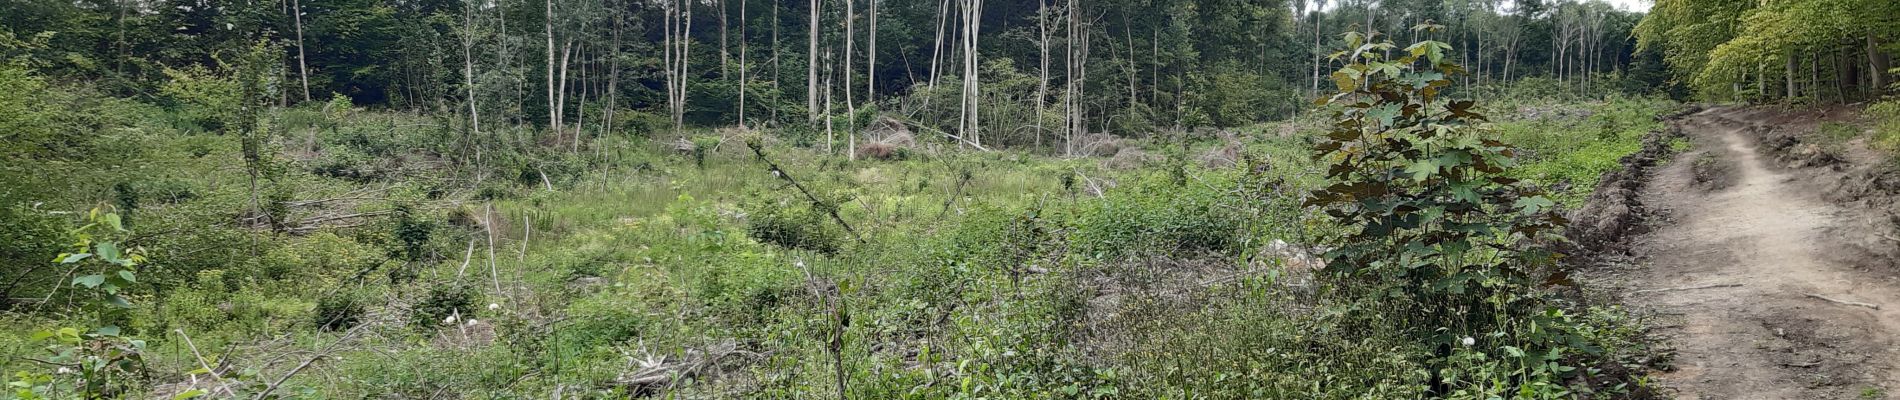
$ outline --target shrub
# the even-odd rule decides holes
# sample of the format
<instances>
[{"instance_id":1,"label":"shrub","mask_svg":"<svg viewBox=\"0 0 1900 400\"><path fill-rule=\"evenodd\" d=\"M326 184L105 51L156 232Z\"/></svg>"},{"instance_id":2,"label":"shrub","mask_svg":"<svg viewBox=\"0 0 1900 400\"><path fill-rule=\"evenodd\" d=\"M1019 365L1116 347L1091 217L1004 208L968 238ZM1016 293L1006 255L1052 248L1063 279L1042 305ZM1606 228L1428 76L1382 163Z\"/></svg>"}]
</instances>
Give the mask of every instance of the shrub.
<instances>
[{"instance_id":1,"label":"shrub","mask_svg":"<svg viewBox=\"0 0 1900 400\"><path fill-rule=\"evenodd\" d=\"M812 206L785 200L754 201L746 210L748 225L747 233L752 239L784 248L804 250L827 254L837 253L843 238L843 233L824 212L816 209Z\"/></svg>"},{"instance_id":2,"label":"shrub","mask_svg":"<svg viewBox=\"0 0 1900 400\"><path fill-rule=\"evenodd\" d=\"M323 297L319 300L315 308L313 324L320 329L329 331L346 330L357 325L366 313L365 306L360 296L350 293L344 293L339 295Z\"/></svg>"},{"instance_id":3,"label":"shrub","mask_svg":"<svg viewBox=\"0 0 1900 400\"><path fill-rule=\"evenodd\" d=\"M1233 251L1242 240L1246 217L1236 212L1234 207L1241 199L1203 185L1177 185L1172 174L1166 172L1150 176L1130 187L1108 193L1099 202L1088 204L1077 219L1072 238L1081 253L1104 259L1148 253L1159 253L1192 256ZM1201 173L1202 177L1219 180L1231 178L1215 173Z\"/></svg>"},{"instance_id":4,"label":"shrub","mask_svg":"<svg viewBox=\"0 0 1900 400\"><path fill-rule=\"evenodd\" d=\"M411 326L426 331L441 325L450 317L459 315L461 319L468 319L476 309L475 305L479 303L481 295L473 285L458 284L439 284L430 287L426 296L411 308Z\"/></svg>"}]
</instances>

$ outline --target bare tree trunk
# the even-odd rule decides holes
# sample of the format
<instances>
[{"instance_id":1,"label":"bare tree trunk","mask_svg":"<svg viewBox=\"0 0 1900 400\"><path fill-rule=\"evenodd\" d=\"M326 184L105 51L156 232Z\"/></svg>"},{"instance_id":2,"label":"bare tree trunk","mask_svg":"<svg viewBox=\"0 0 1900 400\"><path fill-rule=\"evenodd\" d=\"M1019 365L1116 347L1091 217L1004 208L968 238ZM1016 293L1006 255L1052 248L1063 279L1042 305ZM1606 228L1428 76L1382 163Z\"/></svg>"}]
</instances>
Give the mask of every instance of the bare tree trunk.
<instances>
[{"instance_id":1,"label":"bare tree trunk","mask_svg":"<svg viewBox=\"0 0 1900 400\"><path fill-rule=\"evenodd\" d=\"M942 0L939 11L938 26L936 32L933 50L929 81L929 88L935 89L939 75L940 58L941 60L945 33L949 11L949 5L951 0Z\"/></svg>"},{"instance_id":2,"label":"bare tree trunk","mask_svg":"<svg viewBox=\"0 0 1900 400\"><path fill-rule=\"evenodd\" d=\"M978 73L978 41L980 37L980 28L982 0L969 0L968 23L967 31L965 36L967 45L965 58L966 62L965 96L968 100L969 126L965 139L980 147L981 143L979 118L980 114L979 108L980 84Z\"/></svg>"},{"instance_id":3,"label":"bare tree trunk","mask_svg":"<svg viewBox=\"0 0 1900 400\"><path fill-rule=\"evenodd\" d=\"M844 96L847 109L847 124L845 132L847 136L847 158L855 161L855 145L856 129L855 125L856 109L852 93L852 65L855 31L854 33L855 8L852 0L845 0L845 42L843 54L844 62L842 71Z\"/></svg>"},{"instance_id":4,"label":"bare tree trunk","mask_svg":"<svg viewBox=\"0 0 1900 400\"><path fill-rule=\"evenodd\" d=\"M1068 38L1065 42L1066 47L1065 56L1065 82L1063 103L1064 121L1063 131L1065 156L1073 156L1076 150L1074 141L1075 137L1076 103L1077 58L1076 43L1078 39L1076 19L1077 5L1078 0L1071 0L1066 11L1067 16Z\"/></svg>"},{"instance_id":5,"label":"bare tree trunk","mask_svg":"<svg viewBox=\"0 0 1900 400\"><path fill-rule=\"evenodd\" d=\"M877 43L878 29L877 25L879 14L878 0L868 0L868 12L869 28L867 35L868 44L866 66L867 70L866 89L866 98L867 102L875 103L877 82L876 77L877 67L876 63L877 53Z\"/></svg>"},{"instance_id":6,"label":"bare tree trunk","mask_svg":"<svg viewBox=\"0 0 1900 400\"><path fill-rule=\"evenodd\" d=\"M747 0L741 0L741 20L739 42L741 48L739 65L740 73L739 79L738 118L738 124L742 129L747 127L745 120L747 89L749 79L747 58L748 48L747 44L748 40L747 31L748 22L747 15Z\"/></svg>"},{"instance_id":7,"label":"bare tree trunk","mask_svg":"<svg viewBox=\"0 0 1900 400\"><path fill-rule=\"evenodd\" d=\"M780 90L782 78L782 65L779 41L779 12L780 6L778 1L773 1L773 10L771 40L773 71L773 79L772 84L774 96L774 100L782 100L782 91ZM771 111L770 117L772 122L778 121L778 111L779 107L768 107Z\"/></svg>"},{"instance_id":8,"label":"bare tree trunk","mask_svg":"<svg viewBox=\"0 0 1900 400\"><path fill-rule=\"evenodd\" d=\"M832 110L832 88L831 81L834 71L831 67L830 62L830 54L828 51L825 58L826 64L825 80L823 84L824 90L823 121L825 128L827 140L826 143L826 151L828 155L836 155L835 142L835 134L833 129L834 119L831 114Z\"/></svg>"},{"instance_id":9,"label":"bare tree trunk","mask_svg":"<svg viewBox=\"0 0 1900 400\"><path fill-rule=\"evenodd\" d=\"M577 113L576 123L574 125L570 153L577 154L584 125L585 111L585 104L587 100L588 89L587 71L584 54L585 46L576 51L583 54L583 57L579 57L582 64L578 72L576 77L579 95L576 109Z\"/></svg>"},{"instance_id":10,"label":"bare tree trunk","mask_svg":"<svg viewBox=\"0 0 1900 400\"><path fill-rule=\"evenodd\" d=\"M1784 64L1785 82L1785 100L1791 103L1798 94L1796 79L1796 75L1797 61L1792 49L1788 53Z\"/></svg>"},{"instance_id":11,"label":"bare tree trunk","mask_svg":"<svg viewBox=\"0 0 1900 400\"><path fill-rule=\"evenodd\" d=\"M610 134L615 133L615 115L618 107L617 98L617 84L619 73L619 54L621 50L621 32L623 13L621 6L617 1L614 8L612 31L612 48L607 55L610 59L609 64L606 107L603 132Z\"/></svg>"},{"instance_id":12,"label":"bare tree trunk","mask_svg":"<svg viewBox=\"0 0 1900 400\"><path fill-rule=\"evenodd\" d=\"M1321 24L1323 14L1318 10L1323 7L1324 1L1320 0L1316 3L1313 19L1314 25L1314 37L1312 73L1311 88L1313 96L1317 97L1319 93L1320 74L1322 58L1321 44L1322 30Z\"/></svg>"},{"instance_id":13,"label":"bare tree trunk","mask_svg":"<svg viewBox=\"0 0 1900 400\"><path fill-rule=\"evenodd\" d=\"M808 115L808 122L816 123L819 116L818 93L819 86L817 69L818 59L819 20L820 0L810 0L809 35L807 95ZM831 149L827 144L827 150Z\"/></svg>"},{"instance_id":14,"label":"bare tree trunk","mask_svg":"<svg viewBox=\"0 0 1900 400\"><path fill-rule=\"evenodd\" d=\"M555 19L553 5L553 0L546 0L546 17L545 21L547 53L546 66L547 99L549 116L548 120L551 131L560 132L558 113L559 109L556 103L555 64L555 42L553 30L553 24Z\"/></svg>"},{"instance_id":15,"label":"bare tree trunk","mask_svg":"<svg viewBox=\"0 0 1900 400\"><path fill-rule=\"evenodd\" d=\"M683 22L680 32L677 36L680 47L677 59L678 64L680 83L677 88L675 108L673 114L676 134L683 130L684 119L684 113L688 97L688 87L691 81L689 76L690 64L691 27L692 23L691 12L691 2L687 2L680 7L682 12L681 18Z\"/></svg>"},{"instance_id":16,"label":"bare tree trunk","mask_svg":"<svg viewBox=\"0 0 1900 400\"><path fill-rule=\"evenodd\" d=\"M474 40L473 31L473 12L474 6L473 1L465 1L465 23L463 31L464 68L465 86L472 135L480 136L480 128L479 115L477 109L477 100L476 89L473 78L473 69L472 48ZM306 79L305 93L307 102L309 101L307 83ZM302 64L302 48L300 40L300 64Z\"/></svg>"},{"instance_id":17,"label":"bare tree trunk","mask_svg":"<svg viewBox=\"0 0 1900 400\"><path fill-rule=\"evenodd\" d=\"M297 0L291 0L291 15L295 15L291 21L296 21L296 78L304 83L304 100L310 100L310 68L304 59L304 3ZM120 8L120 42L125 42L125 17L123 17L123 8Z\"/></svg>"},{"instance_id":18,"label":"bare tree trunk","mask_svg":"<svg viewBox=\"0 0 1900 400\"><path fill-rule=\"evenodd\" d=\"M726 0L715 0L719 7L720 21L720 74L721 78L729 78L728 23L727 17L728 9Z\"/></svg>"},{"instance_id":19,"label":"bare tree trunk","mask_svg":"<svg viewBox=\"0 0 1900 400\"><path fill-rule=\"evenodd\" d=\"M554 116L555 120L556 128L552 131L555 135L555 139L559 139L562 129L565 125L565 101L567 96L567 92L569 63L572 51L573 44L573 40L569 39L563 44L559 67L558 86L556 91L555 112Z\"/></svg>"},{"instance_id":20,"label":"bare tree trunk","mask_svg":"<svg viewBox=\"0 0 1900 400\"><path fill-rule=\"evenodd\" d=\"M1881 53L1879 40L1872 34L1865 36L1866 48L1868 59L1871 81L1874 93L1879 93L1885 90L1889 82L1887 75L1889 68L1887 58Z\"/></svg>"},{"instance_id":21,"label":"bare tree trunk","mask_svg":"<svg viewBox=\"0 0 1900 400\"><path fill-rule=\"evenodd\" d=\"M1042 137L1044 133L1044 103L1047 97L1049 74L1049 57L1048 0L1039 0L1039 6L1037 15L1039 39L1038 44L1040 53L1039 58L1040 67L1039 71L1041 78L1039 82L1035 100L1033 104L1036 109L1035 118L1035 145L1039 150L1042 146Z\"/></svg>"}]
</instances>

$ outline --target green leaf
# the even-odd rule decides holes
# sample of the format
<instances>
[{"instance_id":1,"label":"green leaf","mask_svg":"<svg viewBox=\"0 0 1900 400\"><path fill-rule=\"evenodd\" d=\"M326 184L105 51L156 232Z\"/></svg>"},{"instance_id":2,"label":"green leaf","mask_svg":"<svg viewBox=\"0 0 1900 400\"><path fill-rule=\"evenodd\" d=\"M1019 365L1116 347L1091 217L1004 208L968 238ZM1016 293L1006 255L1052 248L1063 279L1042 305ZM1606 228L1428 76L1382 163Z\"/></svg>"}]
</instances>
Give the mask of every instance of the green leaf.
<instances>
[{"instance_id":1,"label":"green leaf","mask_svg":"<svg viewBox=\"0 0 1900 400\"><path fill-rule=\"evenodd\" d=\"M1426 179L1432 175L1437 173L1439 169L1439 165L1433 160L1419 160L1406 167L1404 171L1410 174L1413 180L1422 181Z\"/></svg>"},{"instance_id":2,"label":"green leaf","mask_svg":"<svg viewBox=\"0 0 1900 400\"><path fill-rule=\"evenodd\" d=\"M92 274L77 277L71 282L74 284L81 285L90 288L95 288L104 283L106 277L101 274Z\"/></svg>"},{"instance_id":3,"label":"green leaf","mask_svg":"<svg viewBox=\"0 0 1900 400\"><path fill-rule=\"evenodd\" d=\"M131 308L131 304L124 298L115 294L105 296L105 299L108 305L120 308Z\"/></svg>"},{"instance_id":4,"label":"green leaf","mask_svg":"<svg viewBox=\"0 0 1900 400\"><path fill-rule=\"evenodd\" d=\"M172 400L181 400L197 398L206 395L206 391L199 389L191 389L172 396Z\"/></svg>"},{"instance_id":5,"label":"green leaf","mask_svg":"<svg viewBox=\"0 0 1900 400\"><path fill-rule=\"evenodd\" d=\"M126 231L124 230L121 218L117 213L106 213L102 218L107 225L111 227L116 231Z\"/></svg>"},{"instance_id":6,"label":"green leaf","mask_svg":"<svg viewBox=\"0 0 1900 400\"><path fill-rule=\"evenodd\" d=\"M109 325L100 327L94 329L93 334L103 336L117 336L121 334L121 329L114 325Z\"/></svg>"},{"instance_id":7,"label":"green leaf","mask_svg":"<svg viewBox=\"0 0 1900 400\"><path fill-rule=\"evenodd\" d=\"M123 258L123 254L117 245L111 242L99 242L95 247L100 258L108 262L116 263L120 263Z\"/></svg>"},{"instance_id":8,"label":"green leaf","mask_svg":"<svg viewBox=\"0 0 1900 400\"><path fill-rule=\"evenodd\" d=\"M133 271L129 270L122 270L118 272L118 276L126 282L131 283L137 283L136 275Z\"/></svg>"},{"instance_id":9,"label":"green leaf","mask_svg":"<svg viewBox=\"0 0 1900 400\"><path fill-rule=\"evenodd\" d=\"M92 256L92 254L88 253L76 253L64 256L59 262L63 264L69 264L78 262L83 260Z\"/></svg>"},{"instance_id":10,"label":"green leaf","mask_svg":"<svg viewBox=\"0 0 1900 400\"><path fill-rule=\"evenodd\" d=\"M1532 196L1518 199L1513 205L1526 214L1534 214L1553 206L1554 202L1541 196Z\"/></svg>"}]
</instances>

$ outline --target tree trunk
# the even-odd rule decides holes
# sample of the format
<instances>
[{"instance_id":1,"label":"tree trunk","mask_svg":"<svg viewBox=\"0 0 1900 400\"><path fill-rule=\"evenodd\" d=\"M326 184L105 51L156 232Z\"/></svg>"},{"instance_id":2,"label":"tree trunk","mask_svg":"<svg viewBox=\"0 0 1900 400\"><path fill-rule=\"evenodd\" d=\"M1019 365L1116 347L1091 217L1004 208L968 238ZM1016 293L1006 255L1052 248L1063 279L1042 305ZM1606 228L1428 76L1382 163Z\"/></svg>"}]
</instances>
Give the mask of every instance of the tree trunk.
<instances>
[{"instance_id":1,"label":"tree trunk","mask_svg":"<svg viewBox=\"0 0 1900 400\"><path fill-rule=\"evenodd\" d=\"M1048 11L1048 0L1039 0L1039 6L1037 14L1039 39L1038 43L1039 51L1039 71L1041 78L1038 83L1036 98L1033 104L1036 109L1035 118L1035 145L1039 150L1042 146L1042 137L1044 133L1044 102L1047 96L1049 73L1049 35L1047 15Z\"/></svg>"},{"instance_id":2,"label":"tree trunk","mask_svg":"<svg viewBox=\"0 0 1900 400\"><path fill-rule=\"evenodd\" d=\"M1316 5L1313 18L1314 26L1314 37L1312 74L1311 89L1312 94L1316 97L1319 95L1320 71L1320 63L1323 61L1321 45L1322 30L1321 23L1323 14L1317 10L1323 5L1323 0Z\"/></svg>"},{"instance_id":3,"label":"tree trunk","mask_svg":"<svg viewBox=\"0 0 1900 400\"><path fill-rule=\"evenodd\" d=\"M738 117L738 126L743 129L747 126L745 120L747 89L749 79L748 70L748 61L747 12L747 0L741 0L741 22L739 39L740 49L739 76Z\"/></svg>"},{"instance_id":4,"label":"tree trunk","mask_svg":"<svg viewBox=\"0 0 1900 400\"><path fill-rule=\"evenodd\" d=\"M567 78L569 67L569 63L572 51L573 43L572 39L568 39L562 46L562 54L560 58L558 82L558 87L556 91L555 112L554 116L556 128L552 131L555 135L555 139L558 140L564 126L565 102L567 95Z\"/></svg>"},{"instance_id":5,"label":"tree trunk","mask_svg":"<svg viewBox=\"0 0 1900 400\"><path fill-rule=\"evenodd\" d=\"M473 78L473 69L472 48L474 39L473 34L473 11L474 5L472 1L465 1L465 23L463 31L464 69L465 87L472 135L480 135L479 115L477 109L477 100L476 89ZM300 38L300 57L300 64L302 64L302 47ZM307 84L306 80L306 101L309 101Z\"/></svg>"},{"instance_id":6,"label":"tree trunk","mask_svg":"<svg viewBox=\"0 0 1900 400\"><path fill-rule=\"evenodd\" d=\"M555 63L555 42L553 30L554 16L553 0L546 0L546 17L544 25L546 33L546 46L547 51L546 68L547 98L549 116L548 120L551 131L559 132L559 121L558 117L559 109L556 104Z\"/></svg>"},{"instance_id":7,"label":"tree trunk","mask_svg":"<svg viewBox=\"0 0 1900 400\"><path fill-rule=\"evenodd\" d=\"M1887 78L1889 68L1887 57L1880 51L1880 44L1878 40L1875 36L1870 34L1865 37L1866 45L1866 52L1868 59L1870 75L1874 93L1878 94L1887 89L1889 81Z\"/></svg>"},{"instance_id":8,"label":"tree trunk","mask_svg":"<svg viewBox=\"0 0 1900 400\"><path fill-rule=\"evenodd\" d=\"M614 10L612 30L612 48L608 55L610 59L609 65L606 107L604 118L604 132L609 135L617 132L614 128L616 112L618 107L617 98L617 84L619 73L619 54L621 50L621 35L623 12L617 3Z\"/></svg>"},{"instance_id":9,"label":"tree trunk","mask_svg":"<svg viewBox=\"0 0 1900 400\"><path fill-rule=\"evenodd\" d=\"M846 9L844 18L846 26L844 51L843 52L844 62L842 72L844 97L847 109L847 124L845 132L847 136L847 158L855 161L855 143L856 131L855 126L856 108L852 93L852 64L855 32L854 31L855 9L853 0L845 0Z\"/></svg>"},{"instance_id":10,"label":"tree trunk","mask_svg":"<svg viewBox=\"0 0 1900 400\"><path fill-rule=\"evenodd\" d=\"M291 15L295 15L291 21L296 21L296 78L304 83L304 100L310 100L310 68L304 59L304 3L299 0L291 0ZM123 27L125 19L122 12L120 19L120 42L125 42L125 31ZM476 99L470 98L471 102Z\"/></svg>"},{"instance_id":11,"label":"tree trunk","mask_svg":"<svg viewBox=\"0 0 1900 400\"><path fill-rule=\"evenodd\" d=\"M943 54L943 48L945 32L948 18L950 0L943 0L940 4L938 23L934 42L932 60L930 69L929 84L929 88L933 89L936 88L939 72L940 60Z\"/></svg>"},{"instance_id":12,"label":"tree trunk","mask_svg":"<svg viewBox=\"0 0 1900 400\"><path fill-rule=\"evenodd\" d=\"M728 25L728 21L727 17L728 9L727 4L725 0L717 0L716 2L720 9L720 75L722 79L729 78Z\"/></svg>"},{"instance_id":13,"label":"tree trunk","mask_svg":"<svg viewBox=\"0 0 1900 400\"><path fill-rule=\"evenodd\" d=\"M816 123L819 116L818 93L819 84L817 70L818 56L819 16L820 4L819 0L810 0L809 33L808 43L809 47L808 54L808 71L807 90L808 122Z\"/></svg>"},{"instance_id":14,"label":"tree trunk","mask_svg":"<svg viewBox=\"0 0 1900 400\"><path fill-rule=\"evenodd\" d=\"M877 67L876 63L877 53L878 19L879 0L868 0L868 9L869 29L867 33L868 44L866 66L867 70L866 89L866 102L875 102L877 82L876 77Z\"/></svg>"},{"instance_id":15,"label":"tree trunk","mask_svg":"<svg viewBox=\"0 0 1900 400\"><path fill-rule=\"evenodd\" d=\"M1785 81L1785 100L1791 103L1798 95L1796 79L1796 72L1797 64L1796 57L1791 49L1787 54L1784 65Z\"/></svg>"}]
</instances>

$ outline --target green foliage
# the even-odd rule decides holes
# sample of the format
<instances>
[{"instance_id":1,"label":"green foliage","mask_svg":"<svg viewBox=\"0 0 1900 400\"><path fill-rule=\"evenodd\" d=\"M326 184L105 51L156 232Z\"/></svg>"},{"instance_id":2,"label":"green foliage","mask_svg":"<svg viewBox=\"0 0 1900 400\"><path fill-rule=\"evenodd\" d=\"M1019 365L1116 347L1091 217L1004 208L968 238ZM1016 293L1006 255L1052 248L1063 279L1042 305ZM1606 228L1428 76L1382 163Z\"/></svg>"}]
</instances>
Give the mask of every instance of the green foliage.
<instances>
[{"instance_id":1,"label":"green foliage","mask_svg":"<svg viewBox=\"0 0 1900 400\"><path fill-rule=\"evenodd\" d=\"M796 249L828 254L838 252L844 239L844 232L832 222L824 211L805 203L781 198L755 200L746 209L747 235L755 240L789 249Z\"/></svg>"},{"instance_id":2,"label":"green foliage","mask_svg":"<svg viewBox=\"0 0 1900 400\"><path fill-rule=\"evenodd\" d=\"M1329 187L1314 192L1308 203L1325 208L1332 222L1347 231L1334 248L1325 253L1327 271L1341 289L1364 296L1357 307L1392 307L1395 312L1381 315L1398 325L1400 333L1431 347L1432 383L1445 385L1443 395L1458 398L1487 398L1508 394L1531 398L1568 396L1567 381L1578 371L1567 362L1574 351L1594 355L1599 350L1573 347L1579 325L1564 318L1563 312L1547 304L1537 289L1555 258L1541 244L1561 240L1559 228L1566 222L1556 213L1554 201L1505 174L1516 163L1515 150L1475 124L1486 119L1474 111L1474 102L1442 100L1438 95L1462 69L1444 58L1445 44L1427 40L1405 48L1395 60L1381 56L1394 46L1348 33L1349 51L1337 54L1347 64L1332 75L1340 93L1324 99L1336 120L1331 132L1316 145L1315 159L1328 164Z\"/></svg>"},{"instance_id":3,"label":"green foliage","mask_svg":"<svg viewBox=\"0 0 1900 400\"><path fill-rule=\"evenodd\" d=\"M352 293L344 293L340 295L324 297L319 300L316 306L313 324L320 329L334 331L351 329L361 322L366 312L364 300Z\"/></svg>"},{"instance_id":4,"label":"green foliage","mask_svg":"<svg viewBox=\"0 0 1900 400\"><path fill-rule=\"evenodd\" d=\"M1236 206L1245 201L1232 193L1215 188L1227 187L1232 177L1210 171L1199 171L1197 175L1215 182L1177 182L1170 173L1149 177L1129 190L1117 191L1083 209L1077 219L1072 239L1082 253L1105 259L1136 255L1169 254L1194 255L1206 253L1229 254L1237 250L1247 217L1237 212Z\"/></svg>"},{"instance_id":5,"label":"green foliage","mask_svg":"<svg viewBox=\"0 0 1900 400\"><path fill-rule=\"evenodd\" d=\"M455 325L474 316L482 295L475 286L456 283L445 283L430 286L425 296L412 307L409 317L411 327L427 332L444 325ZM341 311L350 311L346 305Z\"/></svg>"}]
</instances>

